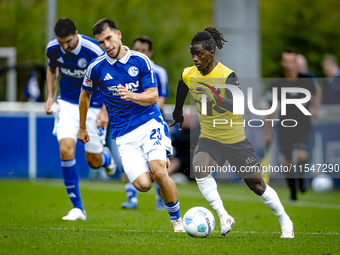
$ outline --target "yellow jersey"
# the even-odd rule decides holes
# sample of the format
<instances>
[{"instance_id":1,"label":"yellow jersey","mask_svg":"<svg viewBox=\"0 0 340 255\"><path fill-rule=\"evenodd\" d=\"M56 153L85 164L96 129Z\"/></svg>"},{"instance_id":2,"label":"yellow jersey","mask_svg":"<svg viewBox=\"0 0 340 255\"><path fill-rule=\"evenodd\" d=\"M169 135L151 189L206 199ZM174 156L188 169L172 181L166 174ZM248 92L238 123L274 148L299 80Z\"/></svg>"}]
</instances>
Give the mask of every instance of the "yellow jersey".
<instances>
[{"instance_id":1,"label":"yellow jersey","mask_svg":"<svg viewBox=\"0 0 340 255\"><path fill-rule=\"evenodd\" d=\"M195 95L196 89L198 87L205 86L209 89L209 86L214 87L215 84L225 84L230 74L235 73L230 69L219 62L208 75L202 75L195 66L185 68L182 74L182 79L189 89L197 107L200 125L201 125L201 131L200 138L206 138L226 144L233 144L242 141L246 138L244 130L244 123L241 115L235 115L231 112L219 106L213 102L207 102L207 114L202 115L201 110L202 98L201 100L202 94ZM227 94L225 89L217 89L215 90L220 97L227 98Z\"/></svg>"}]
</instances>

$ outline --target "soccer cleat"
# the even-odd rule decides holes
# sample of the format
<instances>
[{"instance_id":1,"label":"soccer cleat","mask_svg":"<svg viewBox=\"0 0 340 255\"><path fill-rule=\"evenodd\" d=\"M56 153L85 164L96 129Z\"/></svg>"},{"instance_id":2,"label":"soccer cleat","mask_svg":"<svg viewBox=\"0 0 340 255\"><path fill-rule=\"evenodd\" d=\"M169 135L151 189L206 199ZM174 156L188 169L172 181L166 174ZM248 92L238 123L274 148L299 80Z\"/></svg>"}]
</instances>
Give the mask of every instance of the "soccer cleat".
<instances>
[{"instance_id":1,"label":"soccer cleat","mask_svg":"<svg viewBox=\"0 0 340 255\"><path fill-rule=\"evenodd\" d=\"M138 203L133 203L135 202L127 201L129 202L125 202L121 204L121 208L124 209L137 209L138 207Z\"/></svg>"},{"instance_id":2,"label":"soccer cleat","mask_svg":"<svg viewBox=\"0 0 340 255\"><path fill-rule=\"evenodd\" d=\"M174 232L187 232L184 229L182 220L181 218L177 220L173 220L172 219L171 224L174 230Z\"/></svg>"},{"instance_id":3,"label":"soccer cleat","mask_svg":"<svg viewBox=\"0 0 340 255\"><path fill-rule=\"evenodd\" d=\"M116 171L116 165L112 156L110 149L108 147L104 147L103 150L104 150L108 153L110 153L111 157L111 161L109 165L104 167L106 173L108 177L110 177L114 175Z\"/></svg>"},{"instance_id":4,"label":"soccer cleat","mask_svg":"<svg viewBox=\"0 0 340 255\"><path fill-rule=\"evenodd\" d=\"M281 238L294 238L294 233L293 224L294 223L290 222L290 226L283 226L281 229Z\"/></svg>"},{"instance_id":5,"label":"soccer cleat","mask_svg":"<svg viewBox=\"0 0 340 255\"><path fill-rule=\"evenodd\" d=\"M235 223L235 221L233 217L229 215L223 215L223 217L222 215L220 219L221 231L221 235L225 236L228 233L233 229L231 228Z\"/></svg>"},{"instance_id":6,"label":"soccer cleat","mask_svg":"<svg viewBox=\"0 0 340 255\"><path fill-rule=\"evenodd\" d=\"M62 217L62 220L68 220L72 221L79 220L86 220L87 218L86 212L81 210L82 209L76 208L72 208L74 209L70 210L66 216Z\"/></svg>"}]
</instances>

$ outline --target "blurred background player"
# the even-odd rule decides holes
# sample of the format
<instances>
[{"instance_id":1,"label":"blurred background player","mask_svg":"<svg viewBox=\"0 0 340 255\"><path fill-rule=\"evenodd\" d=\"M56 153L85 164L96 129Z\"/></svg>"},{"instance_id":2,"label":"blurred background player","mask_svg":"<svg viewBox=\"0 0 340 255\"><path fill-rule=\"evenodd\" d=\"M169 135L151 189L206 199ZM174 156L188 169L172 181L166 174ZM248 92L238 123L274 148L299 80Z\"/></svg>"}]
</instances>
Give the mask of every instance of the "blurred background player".
<instances>
[{"instance_id":1,"label":"blurred background player","mask_svg":"<svg viewBox=\"0 0 340 255\"><path fill-rule=\"evenodd\" d=\"M79 97L82 83L86 69L93 58L96 58L104 53L96 41L92 38L79 34L73 21L67 18L60 18L55 26L55 33L57 37L48 43L47 48L48 67L46 76L48 92L48 96L45 106L45 110L47 114L53 114L52 105L54 102L53 98L60 70L61 78L59 83L60 91L58 99L58 112L55 117L55 131L59 144L61 163L65 186L74 208L70 210L68 214L61 219L66 220L86 220L87 216L83 206L79 188L79 176L76 168L75 151L77 139L77 131L79 127ZM101 96L97 91L92 98L89 111L87 127L90 133L91 141L85 145L86 158L87 162L91 168L97 169L103 166L109 175L114 173L116 167L112 158L111 153L107 148L103 148L103 144L106 134L106 127L108 123L108 115Z\"/></svg>"},{"instance_id":2,"label":"blurred background player","mask_svg":"<svg viewBox=\"0 0 340 255\"><path fill-rule=\"evenodd\" d=\"M322 64L323 70L326 76L326 79L322 79L324 80L323 85L323 93L322 104L340 104L340 70L338 60L334 55L326 55L323 59Z\"/></svg>"},{"instance_id":3,"label":"blurred background player","mask_svg":"<svg viewBox=\"0 0 340 255\"><path fill-rule=\"evenodd\" d=\"M297 163L299 188L301 192L306 192L306 184L304 178L305 165L308 159L308 152L310 136L310 132L312 127L311 122L311 116L308 116L303 113L294 104L287 104L287 114L283 116L280 114L280 122L285 119L292 119L298 122L295 127L285 127L281 125L278 125L278 135L282 154L284 155L285 161L284 165L289 167L293 165L292 156L293 151L295 148L298 162ZM281 65L283 69L283 74L272 82L270 90L267 93L267 99L270 106L271 106L273 98L272 89L276 87L278 91L277 95L278 101L281 101L281 89L295 87L307 89L312 94L312 99L304 105L306 109L310 109L314 106L311 101L315 100L316 87L314 83L315 78L299 72L297 64L297 54L292 50L291 49L284 51L281 55ZM294 201L297 200L296 181L295 173L292 169L291 172L285 172L285 176L290 190L290 200ZM300 99L305 97L305 94L301 93L287 93L287 98L292 99ZM265 125L265 131L270 134L266 137L271 137L274 132L267 122ZM272 117L268 115L267 119L271 119Z\"/></svg>"},{"instance_id":4,"label":"blurred background player","mask_svg":"<svg viewBox=\"0 0 340 255\"><path fill-rule=\"evenodd\" d=\"M153 180L160 185L160 193L165 202L174 232L184 232L180 211L180 205L176 185L169 176L166 169L167 155L172 153L171 140L167 124L163 121L163 116L157 105L158 93L157 85L150 59L143 54L129 49L121 43L122 34L112 20L105 18L98 21L93 28L93 34L98 42L105 52L105 54L93 60L86 72L79 100L80 122L77 137L84 143L90 141L86 125L86 117L91 96L99 87L108 111L112 132L112 138L116 140L125 173L135 188L145 193L151 189Z\"/></svg>"},{"instance_id":5,"label":"blurred background player","mask_svg":"<svg viewBox=\"0 0 340 255\"><path fill-rule=\"evenodd\" d=\"M165 102L165 100L169 95L168 78L167 71L162 67L156 64L151 60L151 63L153 67L158 86L158 99L157 104L162 113L162 108ZM125 175L124 177L127 182L125 186L126 194L128 201L121 204L121 207L127 209L136 209L138 206L138 193L135 187L131 183ZM142 36L134 39L133 50L137 51L144 54L151 59L153 53L153 44L151 40L146 36ZM164 202L160 194L160 190L159 185L155 182L156 192L156 196L155 198L156 202L155 207L156 210L166 210Z\"/></svg>"},{"instance_id":6,"label":"blurred background player","mask_svg":"<svg viewBox=\"0 0 340 255\"><path fill-rule=\"evenodd\" d=\"M296 54L296 64L298 73L305 75L309 78L313 78L313 83L316 90L313 99L313 104L311 108L309 109L312 114L312 117L317 117L318 113L317 110L321 103L322 97L322 90L318 82L317 76L308 68L308 62L306 58L301 54Z\"/></svg>"},{"instance_id":7,"label":"blurred background player","mask_svg":"<svg viewBox=\"0 0 340 255\"><path fill-rule=\"evenodd\" d=\"M198 117L195 109L195 112L191 112L190 108L184 108L183 115L184 119L182 128L180 131L177 126L173 127L172 136L172 144L174 151L174 155L170 158L171 164L168 168L168 172L170 176L175 173L179 172L185 174L186 178L190 178L190 172L192 169L192 165L193 153L199 136L200 130ZM186 179L180 175L177 175L180 181L184 184ZM172 176L173 179L176 178Z\"/></svg>"},{"instance_id":8,"label":"blurred background player","mask_svg":"<svg viewBox=\"0 0 340 255\"><path fill-rule=\"evenodd\" d=\"M176 104L173 114L174 123L169 126L172 126L180 122L179 128L182 129L184 119L183 114L183 106L188 93L190 92L194 100L197 107L201 130L200 136L194 153L193 164L195 178L198 186L202 194L213 208L218 214L220 219L221 235L225 235L232 230L232 226L235 222L234 218L228 214L224 207L217 189L217 184L208 169L212 166L223 166L227 159L232 167L233 165L236 169L236 173L239 178L243 178L246 184L273 212L278 217L281 228L281 238L294 238L293 224L289 217L286 213L275 190L265 183L262 178L259 163L254 154L254 148L245 135L242 119L241 115L233 114L233 96L229 89L218 89L213 87L217 84L229 84L234 85L236 90L240 89L239 80L235 73L221 63L215 60L216 45L221 50L226 42L222 33L213 27L207 27L203 31L196 33L191 42L190 51L195 66L185 68L179 81L176 96ZM232 125L213 125L214 119L221 119L236 123ZM203 107L202 102L203 96L206 96L206 114L200 113ZM248 167L249 171L240 171L242 167Z\"/></svg>"}]
</instances>

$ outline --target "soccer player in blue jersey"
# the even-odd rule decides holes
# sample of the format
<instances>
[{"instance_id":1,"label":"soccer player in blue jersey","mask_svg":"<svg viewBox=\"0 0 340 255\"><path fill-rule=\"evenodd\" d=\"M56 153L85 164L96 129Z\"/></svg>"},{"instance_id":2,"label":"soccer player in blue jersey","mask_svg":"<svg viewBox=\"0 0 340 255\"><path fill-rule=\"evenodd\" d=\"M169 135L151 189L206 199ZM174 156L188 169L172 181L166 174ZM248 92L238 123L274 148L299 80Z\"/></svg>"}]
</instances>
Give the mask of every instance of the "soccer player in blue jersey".
<instances>
[{"instance_id":1,"label":"soccer player in blue jersey","mask_svg":"<svg viewBox=\"0 0 340 255\"><path fill-rule=\"evenodd\" d=\"M116 141L125 172L136 189L142 192L150 191L153 180L158 183L171 220L171 224L175 232L184 232L181 216L176 185L169 176L166 169L167 153L172 153L171 139L168 128L157 105L158 94L156 82L151 62L147 56L123 46L121 40L122 34L111 19L101 19L93 26L93 33L98 42L106 53L92 61L86 72L79 100L80 124L77 136L79 140L85 143L90 140L86 124L86 118L91 95L99 88L104 100L109 116L112 132L112 136Z\"/></svg>"},{"instance_id":2,"label":"soccer player in blue jersey","mask_svg":"<svg viewBox=\"0 0 340 255\"><path fill-rule=\"evenodd\" d=\"M166 99L169 95L168 77L167 72L164 68L160 66L155 64L152 60L150 60L152 65L157 82L158 86L158 96L157 105L161 111ZM144 54L150 58L151 58L153 54L153 50L152 48L153 44L151 40L146 36L142 36L134 39L133 50L137 51ZM121 208L131 209L135 209L138 207L137 190L128 180L125 186L126 194L128 201L121 204ZM160 187L156 182L156 201L155 210L166 210L164 202L160 194Z\"/></svg>"},{"instance_id":3,"label":"soccer player in blue jersey","mask_svg":"<svg viewBox=\"0 0 340 255\"><path fill-rule=\"evenodd\" d=\"M61 76L59 84L60 89L60 93L57 101L58 105L58 111L55 117L55 124L54 133L57 137L59 144L61 163L65 186L70 199L73 204L73 209L61 219L66 220L86 220L87 216L83 206L79 188L79 177L76 167L75 154L76 138L79 122L79 108L78 104L81 87L85 72L91 60L103 54L104 53L98 44L95 39L79 34L73 21L67 18L60 18L55 26L55 32L57 37L48 43L46 51L49 64L46 75L48 91L48 95L45 107L46 114L53 114L52 105L54 102L53 97L60 70ZM116 167L108 147L103 149L108 121L108 115L102 97L98 90L93 96L90 104L90 108L87 121L87 128L92 141L85 145L86 159L90 167L97 169L103 166L108 175L113 175L115 171Z\"/></svg>"}]
</instances>

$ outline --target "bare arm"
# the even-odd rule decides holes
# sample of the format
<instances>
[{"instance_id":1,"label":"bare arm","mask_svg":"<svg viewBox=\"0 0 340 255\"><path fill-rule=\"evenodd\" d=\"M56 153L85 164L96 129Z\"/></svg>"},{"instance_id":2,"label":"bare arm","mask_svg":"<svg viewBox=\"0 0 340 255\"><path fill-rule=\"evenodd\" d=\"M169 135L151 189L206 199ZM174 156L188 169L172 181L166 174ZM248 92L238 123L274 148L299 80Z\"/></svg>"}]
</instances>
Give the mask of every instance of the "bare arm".
<instances>
[{"instance_id":1,"label":"bare arm","mask_svg":"<svg viewBox=\"0 0 340 255\"><path fill-rule=\"evenodd\" d=\"M47 114L52 114L53 112L51 109L51 107L54 101L53 102L53 97L55 90L59 74L59 72L58 68L52 69L50 66L49 68L48 66L46 75L47 87L48 93L46 102L45 106L45 110Z\"/></svg>"},{"instance_id":2,"label":"bare arm","mask_svg":"<svg viewBox=\"0 0 340 255\"><path fill-rule=\"evenodd\" d=\"M147 88L144 92L140 93L135 93L128 91L128 89L121 85L118 85L117 90L122 99L133 102L140 105L145 106L156 104L158 99L158 91L157 87Z\"/></svg>"},{"instance_id":3,"label":"bare arm","mask_svg":"<svg viewBox=\"0 0 340 255\"><path fill-rule=\"evenodd\" d=\"M178 84L176 94L176 101L175 108L172 114L172 115L174 122L169 126L171 127L179 123L179 130L182 130L184 120L183 111L183 106L184 104L189 91L189 89L185 83L183 82L182 77L178 82Z\"/></svg>"},{"instance_id":4,"label":"bare arm","mask_svg":"<svg viewBox=\"0 0 340 255\"><path fill-rule=\"evenodd\" d=\"M87 112L89 108L90 101L91 95L92 93L87 91L83 89L81 89L81 91L79 99L79 115L80 113L79 129L77 134L77 138L82 142L85 143L89 141L90 141L90 139L88 133L86 129L86 122Z\"/></svg>"},{"instance_id":5,"label":"bare arm","mask_svg":"<svg viewBox=\"0 0 340 255\"><path fill-rule=\"evenodd\" d=\"M105 106L105 105L104 103L101 109L101 110L97 116L96 121L96 125L99 127L106 127L108 124L109 120L107 110Z\"/></svg>"},{"instance_id":6,"label":"bare arm","mask_svg":"<svg viewBox=\"0 0 340 255\"><path fill-rule=\"evenodd\" d=\"M160 110L161 110L165 102L165 97L161 97L163 96L159 97L157 103Z\"/></svg>"}]
</instances>

